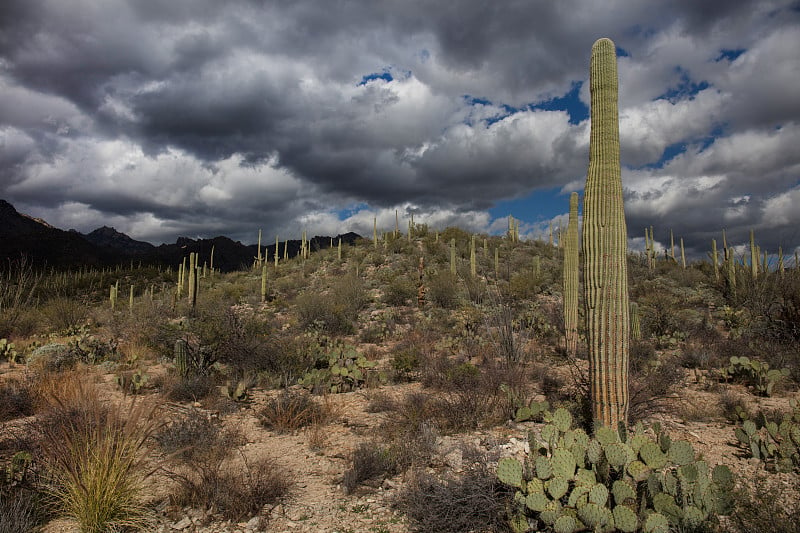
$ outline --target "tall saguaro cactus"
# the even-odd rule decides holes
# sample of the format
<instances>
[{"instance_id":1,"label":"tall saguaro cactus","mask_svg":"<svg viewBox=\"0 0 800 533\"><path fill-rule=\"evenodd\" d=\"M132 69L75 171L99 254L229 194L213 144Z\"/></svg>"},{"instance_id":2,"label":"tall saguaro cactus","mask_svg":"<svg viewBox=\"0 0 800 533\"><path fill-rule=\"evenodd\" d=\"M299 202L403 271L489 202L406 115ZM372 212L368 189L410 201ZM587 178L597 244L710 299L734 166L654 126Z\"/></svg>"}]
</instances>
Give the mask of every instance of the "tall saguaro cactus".
<instances>
[{"instance_id":1,"label":"tall saguaro cactus","mask_svg":"<svg viewBox=\"0 0 800 533\"><path fill-rule=\"evenodd\" d=\"M605 425L615 428L620 424L626 424L629 404L628 380L630 323L626 257L627 253L627 234L624 213L619 150L618 83L615 45L610 39L602 38L593 44L590 67L591 120L589 165L584 195L583 227L584 281L592 411L595 426Z\"/></svg>"},{"instance_id":2,"label":"tall saguaro cactus","mask_svg":"<svg viewBox=\"0 0 800 533\"><path fill-rule=\"evenodd\" d=\"M579 270L578 265L579 261L578 222L578 204L579 200L577 192L573 192L570 197L570 207L566 238L564 244L564 290L563 299L566 348L568 353L573 355L577 352L578 336L578 292Z\"/></svg>"}]
</instances>

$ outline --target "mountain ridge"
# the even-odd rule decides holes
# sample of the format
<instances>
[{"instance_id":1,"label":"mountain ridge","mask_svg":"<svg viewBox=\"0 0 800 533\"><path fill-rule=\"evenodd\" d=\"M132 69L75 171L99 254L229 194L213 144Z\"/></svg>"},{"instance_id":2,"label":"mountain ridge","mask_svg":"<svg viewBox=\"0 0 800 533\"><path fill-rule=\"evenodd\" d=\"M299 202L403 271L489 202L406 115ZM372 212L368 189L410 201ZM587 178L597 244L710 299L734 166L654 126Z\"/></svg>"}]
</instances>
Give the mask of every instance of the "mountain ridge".
<instances>
[{"instance_id":1,"label":"mountain ridge","mask_svg":"<svg viewBox=\"0 0 800 533\"><path fill-rule=\"evenodd\" d=\"M36 268L66 269L82 266L100 267L117 265L135 261L144 264L177 265L191 252L200 254L200 265L204 262L210 263L212 247L214 251L214 268L224 271L232 271L250 266L257 255L257 244L247 245L224 236L198 239L179 236L173 244L166 243L156 246L143 241L138 241L112 227L104 225L86 234L73 230L63 230L55 227L43 220L18 212L14 205L0 198L0 258L3 266L23 257ZM310 239L311 250L329 247L331 237L317 236ZM361 236L352 232L335 236L333 240L341 238L343 243L351 244ZM297 240L288 240L289 257L293 257L299 253L301 242ZM275 244L264 246L262 253L268 258L274 257ZM282 258L285 243L281 243L280 254Z\"/></svg>"}]
</instances>

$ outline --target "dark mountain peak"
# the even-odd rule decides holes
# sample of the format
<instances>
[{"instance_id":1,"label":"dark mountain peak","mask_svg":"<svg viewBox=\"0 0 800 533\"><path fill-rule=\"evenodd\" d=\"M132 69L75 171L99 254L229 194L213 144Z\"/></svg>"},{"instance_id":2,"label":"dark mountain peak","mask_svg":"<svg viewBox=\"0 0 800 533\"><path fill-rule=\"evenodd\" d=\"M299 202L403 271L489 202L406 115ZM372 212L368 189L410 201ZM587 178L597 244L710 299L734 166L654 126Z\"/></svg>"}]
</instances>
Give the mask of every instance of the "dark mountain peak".
<instances>
[{"instance_id":1,"label":"dark mountain peak","mask_svg":"<svg viewBox=\"0 0 800 533\"><path fill-rule=\"evenodd\" d=\"M86 240L95 245L107 247L127 254L138 255L150 253L156 248L152 245L145 242L135 240L125 234L118 231L114 227L103 226L83 236Z\"/></svg>"},{"instance_id":2,"label":"dark mountain peak","mask_svg":"<svg viewBox=\"0 0 800 533\"><path fill-rule=\"evenodd\" d=\"M0 216L11 215L17 215L19 214L16 210L13 205L6 201L0 198Z\"/></svg>"}]
</instances>

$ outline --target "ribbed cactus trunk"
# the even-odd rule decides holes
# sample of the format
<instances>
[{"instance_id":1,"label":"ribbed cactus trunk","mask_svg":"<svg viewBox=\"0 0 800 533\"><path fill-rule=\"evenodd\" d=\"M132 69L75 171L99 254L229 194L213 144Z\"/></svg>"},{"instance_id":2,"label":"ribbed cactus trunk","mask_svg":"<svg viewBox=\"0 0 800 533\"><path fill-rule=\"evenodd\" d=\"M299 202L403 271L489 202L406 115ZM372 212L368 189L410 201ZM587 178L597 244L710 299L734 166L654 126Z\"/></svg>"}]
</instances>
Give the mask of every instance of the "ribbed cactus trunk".
<instances>
[{"instance_id":1,"label":"ribbed cactus trunk","mask_svg":"<svg viewBox=\"0 0 800 533\"><path fill-rule=\"evenodd\" d=\"M682 268L686 270L686 259L685 255L684 242L683 238L680 238L680 246L681 260Z\"/></svg>"},{"instance_id":2,"label":"ribbed cactus trunk","mask_svg":"<svg viewBox=\"0 0 800 533\"><path fill-rule=\"evenodd\" d=\"M572 355L577 354L578 336L578 301L579 267L578 215L578 208L579 196L577 192L573 192L570 197L569 217L566 236L564 244L564 292L563 296L565 335L565 341L567 352Z\"/></svg>"},{"instance_id":3,"label":"ribbed cactus trunk","mask_svg":"<svg viewBox=\"0 0 800 533\"><path fill-rule=\"evenodd\" d=\"M476 249L475 236L473 235L471 239L470 250L470 273L473 278L477 276L476 253Z\"/></svg>"},{"instance_id":4,"label":"ribbed cactus trunk","mask_svg":"<svg viewBox=\"0 0 800 533\"><path fill-rule=\"evenodd\" d=\"M602 425L614 428L627 423L629 399L628 385L630 324L626 258L627 252L627 233L624 213L619 151L618 88L615 44L609 39L603 38L595 42L592 48L590 75L591 113L590 158L584 197L583 227L584 279L591 399L595 427Z\"/></svg>"},{"instance_id":5,"label":"ribbed cactus trunk","mask_svg":"<svg viewBox=\"0 0 800 533\"><path fill-rule=\"evenodd\" d=\"M718 256L717 243L715 239L712 239L712 254L711 256L715 278L715 281L719 282L720 277Z\"/></svg>"}]
</instances>

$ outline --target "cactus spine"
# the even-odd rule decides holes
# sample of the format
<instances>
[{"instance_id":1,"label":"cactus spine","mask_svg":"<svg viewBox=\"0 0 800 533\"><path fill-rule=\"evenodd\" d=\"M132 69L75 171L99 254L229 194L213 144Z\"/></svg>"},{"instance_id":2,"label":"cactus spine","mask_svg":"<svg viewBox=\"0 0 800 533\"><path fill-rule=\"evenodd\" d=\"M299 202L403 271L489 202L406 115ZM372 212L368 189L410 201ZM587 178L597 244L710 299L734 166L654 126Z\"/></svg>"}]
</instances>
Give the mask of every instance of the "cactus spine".
<instances>
[{"instance_id":1,"label":"cactus spine","mask_svg":"<svg viewBox=\"0 0 800 533\"><path fill-rule=\"evenodd\" d=\"M453 275L455 275L457 271L456 268L456 254L455 239L451 237L450 246L450 270Z\"/></svg>"},{"instance_id":2,"label":"cactus spine","mask_svg":"<svg viewBox=\"0 0 800 533\"><path fill-rule=\"evenodd\" d=\"M279 237L277 234L276 237L274 255L274 265L276 269L278 267L279 259Z\"/></svg>"},{"instance_id":3,"label":"cactus spine","mask_svg":"<svg viewBox=\"0 0 800 533\"><path fill-rule=\"evenodd\" d=\"M757 278L758 272L758 264L759 260L758 255L759 255L755 245L754 236L754 232L751 228L750 233L750 239L751 261L752 278Z\"/></svg>"},{"instance_id":4,"label":"cactus spine","mask_svg":"<svg viewBox=\"0 0 800 533\"><path fill-rule=\"evenodd\" d=\"M373 240L374 246L377 250L378 246L377 223L377 219L375 216L373 219Z\"/></svg>"},{"instance_id":5,"label":"cactus spine","mask_svg":"<svg viewBox=\"0 0 800 533\"><path fill-rule=\"evenodd\" d=\"M577 352L578 334L578 283L579 273L578 264L579 260L578 239L578 204L579 200L577 192L573 192L570 197L570 205L566 239L564 245L564 293L563 300L564 310L565 340L567 352L573 355Z\"/></svg>"},{"instance_id":6,"label":"cactus spine","mask_svg":"<svg viewBox=\"0 0 800 533\"><path fill-rule=\"evenodd\" d=\"M342 261L342 241L340 236L338 239L337 254L337 256L338 260Z\"/></svg>"},{"instance_id":7,"label":"cactus spine","mask_svg":"<svg viewBox=\"0 0 800 533\"><path fill-rule=\"evenodd\" d=\"M595 42L592 48L590 73L591 115L590 158L584 197L584 224L583 237L586 315L592 411L596 430L602 425L615 428L621 424L627 424L629 397L628 386L630 325L626 259L627 249L627 234L624 212L619 153L618 88L615 45L610 39L602 38Z\"/></svg>"}]
</instances>

